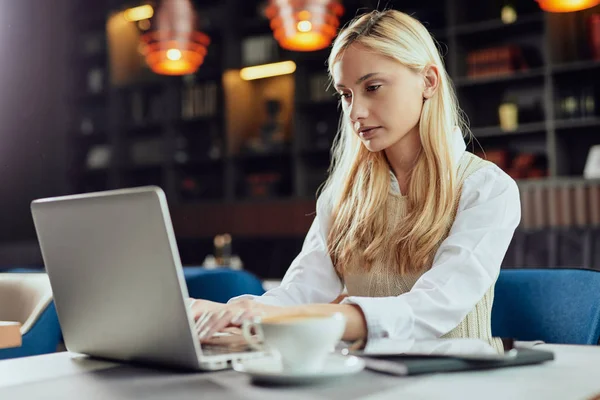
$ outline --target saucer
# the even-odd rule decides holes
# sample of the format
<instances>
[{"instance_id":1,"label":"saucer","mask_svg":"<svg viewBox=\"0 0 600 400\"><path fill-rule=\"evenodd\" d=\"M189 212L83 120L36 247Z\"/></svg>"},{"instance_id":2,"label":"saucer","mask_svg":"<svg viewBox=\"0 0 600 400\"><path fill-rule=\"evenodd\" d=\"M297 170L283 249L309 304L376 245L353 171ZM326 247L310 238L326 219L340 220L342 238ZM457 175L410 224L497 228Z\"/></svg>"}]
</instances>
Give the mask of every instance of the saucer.
<instances>
[{"instance_id":1,"label":"saucer","mask_svg":"<svg viewBox=\"0 0 600 400\"><path fill-rule=\"evenodd\" d=\"M249 375L254 382L268 383L282 385L305 384L316 383L346 376L354 374L364 369L366 363L361 359L354 356L344 356L337 354L330 354L327 359L321 371L311 373L303 372L299 373L283 371L279 360L272 357L264 357L237 361L233 363L233 369L239 372Z\"/></svg>"}]
</instances>

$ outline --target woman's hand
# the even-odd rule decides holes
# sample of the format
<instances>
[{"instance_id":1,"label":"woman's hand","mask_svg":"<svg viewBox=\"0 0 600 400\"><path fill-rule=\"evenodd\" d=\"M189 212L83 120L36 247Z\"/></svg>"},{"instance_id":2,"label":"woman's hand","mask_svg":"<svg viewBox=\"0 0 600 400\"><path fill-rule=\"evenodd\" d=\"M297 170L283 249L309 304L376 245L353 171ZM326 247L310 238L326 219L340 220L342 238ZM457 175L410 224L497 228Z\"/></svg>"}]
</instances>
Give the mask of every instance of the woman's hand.
<instances>
[{"instance_id":1,"label":"woman's hand","mask_svg":"<svg viewBox=\"0 0 600 400\"><path fill-rule=\"evenodd\" d=\"M196 300L192 305L192 309L196 323L196 328L201 342L208 342L216 332L220 332L229 327L240 327L244 320L252 318L256 316L263 316L281 313L283 309L280 307L265 305L256 301L244 299L228 304L216 303L204 300Z\"/></svg>"}]
</instances>

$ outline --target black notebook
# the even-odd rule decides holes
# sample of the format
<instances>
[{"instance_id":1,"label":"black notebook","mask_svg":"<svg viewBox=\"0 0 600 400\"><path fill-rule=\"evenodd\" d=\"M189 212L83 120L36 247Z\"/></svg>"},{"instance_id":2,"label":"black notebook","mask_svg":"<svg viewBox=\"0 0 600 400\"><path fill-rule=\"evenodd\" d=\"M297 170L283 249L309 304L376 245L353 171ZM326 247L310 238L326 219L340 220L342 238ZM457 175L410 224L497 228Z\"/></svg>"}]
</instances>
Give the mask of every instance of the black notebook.
<instances>
[{"instance_id":1,"label":"black notebook","mask_svg":"<svg viewBox=\"0 0 600 400\"><path fill-rule=\"evenodd\" d=\"M478 370L500 368L541 363L554 360L554 354L549 351L534 349L536 342L517 342L512 339L500 338L504 352L499 352L486 341L470 338L459 339L411 340L379 339L373 342L366 351L356 351L351 353L364 359L367 369L384 373L402 376L430 373Z\"/></svg>"},{"instance_id":2,"label":"black notebook","mask_svg":"<svg viewBox=\"0 0 600 400\"><path fill-rule=\"evenodd\" d=\"M365 361L367 369L393 375L404 376L431 373L465 371L491 369L535 364L553 360L555 356L552 352L527 348L512 349L505 357L476 359L476 357L470 357L434 355L378 354L374 355L366 354L357 354Z\"/></svg>"}]
</instances>

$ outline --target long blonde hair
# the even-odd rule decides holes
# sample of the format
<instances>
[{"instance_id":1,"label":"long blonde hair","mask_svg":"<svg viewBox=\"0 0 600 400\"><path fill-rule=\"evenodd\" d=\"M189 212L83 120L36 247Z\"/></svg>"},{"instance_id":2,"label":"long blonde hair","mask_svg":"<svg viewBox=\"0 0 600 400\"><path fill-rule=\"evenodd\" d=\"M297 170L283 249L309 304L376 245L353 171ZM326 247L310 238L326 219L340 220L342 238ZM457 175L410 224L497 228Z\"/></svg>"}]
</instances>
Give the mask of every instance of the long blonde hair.
<instances>
[{"instance_id":1,"label":"long blonde hair","mask_svg":"<svg viewBox=\"0 0 600 400\"><path fill-rule=\"evenodd\" d=\"M401 274L421 271L429 266L440 242L445 238L451 225L457 196L455 185L454 167L450 150L450 136L456 127L466 128L459 109L455 93L435 43L428 31L419 21L399 10L374 11L356 18L340 32L335 41L328 61L330 77L334 63L339 61L346 49L355 43L395 60L414 71L422 72L429 64L437 65L439 73L439 86L431 98L424 102L419 123L419 132L422 148L410 176L407 198L407 212L396 231L388 232L386 220L390 185L390 168L383 151L370 153L354 134L351 123L346 115L342 115L339 130L333 145L329 176L322 189L321 196L328 199L331 209L331 224L328 235L328 251L339 274L343 274L344 269L349 263L358 262L368 271L374 261L383 259L393 261Z\"/></svg>"}]
</instances>

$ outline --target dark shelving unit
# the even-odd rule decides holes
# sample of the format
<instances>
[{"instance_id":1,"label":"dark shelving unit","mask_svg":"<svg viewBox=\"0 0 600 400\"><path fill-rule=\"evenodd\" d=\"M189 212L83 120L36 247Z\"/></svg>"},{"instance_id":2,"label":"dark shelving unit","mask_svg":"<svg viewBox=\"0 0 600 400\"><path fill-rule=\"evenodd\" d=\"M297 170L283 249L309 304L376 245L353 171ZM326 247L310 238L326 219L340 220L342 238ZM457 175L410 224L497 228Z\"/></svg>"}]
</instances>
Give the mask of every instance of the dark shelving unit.
<instances>
[{"instance_id":1,"label":"dark shelving unit","mask_svg":"<svg viewBox=\"0 0 600 400\"><path fill-rule=\"evenodd\" d=\"M259 14L257 0L197 1L193 2L200 16L200 28L211 37L207 58L196 74L184 77L160 77L142 68L134 80L124 85L110 85L107 78L102 93L87 93L80 84L72 93L72 102L77 105L73 118L70 174L73 192L108 189L151 183L165 188L173 213L188 212L193 208L204 209L207 204L224 204L230 214L239 205L272 201L278 204L293 204L315 198L315 190L325 179L330 157L330 146L338 127L340 108L328 85L326 66L328 50L305 53L285 51L276 45L264 53L263 62L293 60L298 68L291 77L242 82L237 71L249 64L244 59L244 46L248 38L272 37L269 21ZM552 15L542 12L534 1L516 3L517 19L505 24L500 17L504 1L446 0L442 3L434 0L390 0L384 5L410 13L423 21L444 50L444 60L456 87L461 106L469 117L473 135L489 154L500 149L517 155L521 151L537 152L546 167L547 179L574 178L581 174L581 161L591 146L600 142L600 107L596 105L595 115L564 117L562 93L583 77L591 83L600 71L600 61L593 61L581 46L583 20L593 12L600 12L600 7L571 15ZM117 0L98 0L91 11L79 8L74 47L69 57L75 60L77 83L92 69L100 66L108 70L110 55L107 40L94 55L81 53L81 39L86 32L92 35L104 32L107 17L131 4ZM520 46L527 68L479 76L469 75L468 55L474 52L506 45ZM248 139L260 136L265 124L265 102L273 97L280 102L284 143L256 153L248 153ZM155 167L132 164L131 145L161 139L160 152L152 156L159 160ZM205 116L186 112L183 95L203 87L214 100ZM249 175L267 175L271 173L281 174L276 188L264 189L273 197L255 198L248 195ZM111 161L103 170L86 170L90 149L100 144L112 149ZM501 128L498 106L518 100L519 118L517 126L510 129ZM367 11L380 2L367 0L346 0L342 26L360 10ZM81 134L81 119L90 111L98 122L91 133ZM144 111L138 110L137 123L132 122L132 100L136 93Z\"/></svg>"}]
</instances>

